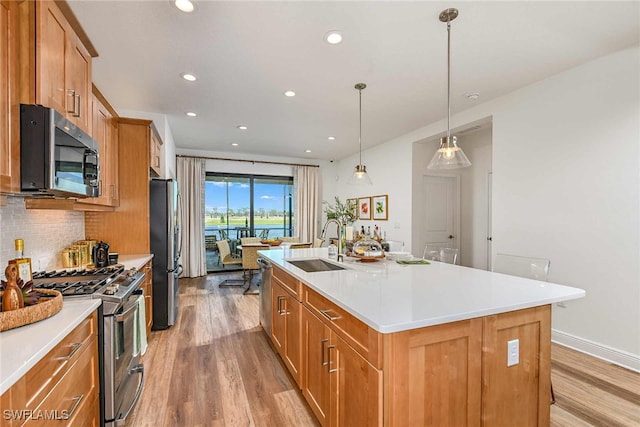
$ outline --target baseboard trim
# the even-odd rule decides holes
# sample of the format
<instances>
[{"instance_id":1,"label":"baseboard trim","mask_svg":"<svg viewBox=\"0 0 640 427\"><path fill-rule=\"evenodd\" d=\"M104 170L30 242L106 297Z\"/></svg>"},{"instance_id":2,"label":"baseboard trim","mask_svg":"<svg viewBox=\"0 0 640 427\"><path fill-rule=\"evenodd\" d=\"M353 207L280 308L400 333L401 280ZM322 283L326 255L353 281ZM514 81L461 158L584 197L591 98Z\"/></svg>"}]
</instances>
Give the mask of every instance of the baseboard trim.
<instances>
[{"instance_id":1,"label":"baseboard trim","mask_svg":"<svg viewBox=\"0 0 640 427\"><path fill-rule=\"evenodd\" d=\"M597 343L560 331L552 329L552 342L565 346L584 353L634 371L640 373L640 357L636 355L619 350Z\"/></svg>"}]
</instances>

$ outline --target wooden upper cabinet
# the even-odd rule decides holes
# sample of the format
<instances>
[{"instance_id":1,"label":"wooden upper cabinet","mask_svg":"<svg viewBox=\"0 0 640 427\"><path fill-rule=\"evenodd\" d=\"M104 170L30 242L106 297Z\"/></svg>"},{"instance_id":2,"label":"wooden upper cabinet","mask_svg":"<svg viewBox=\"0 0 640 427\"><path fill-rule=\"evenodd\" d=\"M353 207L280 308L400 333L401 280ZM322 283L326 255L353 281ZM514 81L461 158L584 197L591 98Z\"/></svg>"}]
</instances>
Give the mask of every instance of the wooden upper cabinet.
<instances>
[{"instance_id":1,"label":"wooden upper cabinet","mask_svg":"<svg viewBox=\"0 0 640 427\"><path fill-rule=\"evenodd\" d=\"M154 177L158 177L162 176L161 157L161 151L162 141L154 127L154 132L151 133L150 150L150 175Z\"/></svg>"},{"instance_id":2,"label":"wooden upper cabinet","mask_svg":"<svg viewBox=\"0 0 640 427\"><path fill-rule=\"evenodd\" d=\"M33 42L34 24L34 10L33 3L24 1L11 1L1 0L0 5L0 67L2 78L0 78L0 193L16 193L20 191L20 165L19 159L20 151L19 120L20 112L19 107L21 102L33 102L34 81L24 77L33 73L35 51L35 46Z\"/></svg>"},{"instance_id":3,"label":"wooden upper cabinet","mask_svg":"<svg viewBox=\"0 0 640 427\"><path fill-rule=\"evenodd\" d=\"M91 90L91 55L55 1L38 1L36 5L36 103L54 108L86 132L92 135Z\"/></svg>"},{"instance_id":4,"label":"wooden upper cabinet","mask_svg":"<svg viewBox=\"0 0 640 427\"><path fill-rule=\"evenodd\" d=\"M82 200L83 203L89 203L117 207L119 204L119 184L118 169L119 165L118 156L118 146L116 113L97 88L93 85L92 104L92 118L93 138L98 143L100 163L99 196L95 198L90 198Z\"/></svg>"}]
</instances>

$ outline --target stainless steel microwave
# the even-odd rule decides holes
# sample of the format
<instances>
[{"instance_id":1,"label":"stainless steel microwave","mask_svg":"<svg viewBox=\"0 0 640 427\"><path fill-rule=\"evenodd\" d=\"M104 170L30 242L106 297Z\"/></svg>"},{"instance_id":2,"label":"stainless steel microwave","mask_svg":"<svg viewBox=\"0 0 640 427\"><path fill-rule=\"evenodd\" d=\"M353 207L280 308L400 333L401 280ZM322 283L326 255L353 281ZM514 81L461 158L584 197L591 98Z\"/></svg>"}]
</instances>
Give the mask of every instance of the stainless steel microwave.
<instances>
[{"instance_id":1,"label":"stainless steel microwave","mask_svg":"<svg viewBox=\"0 0 640 427\"><path fill-rule=\"evenodd\" d=\"M97 197L99 193L99 175L100 171L98 146L97 142L54 109L36 105L21 104L20 109L21 131L20 140L21 192L29 194L42 194L65 197Z\"/></svg>"}]
</instances>

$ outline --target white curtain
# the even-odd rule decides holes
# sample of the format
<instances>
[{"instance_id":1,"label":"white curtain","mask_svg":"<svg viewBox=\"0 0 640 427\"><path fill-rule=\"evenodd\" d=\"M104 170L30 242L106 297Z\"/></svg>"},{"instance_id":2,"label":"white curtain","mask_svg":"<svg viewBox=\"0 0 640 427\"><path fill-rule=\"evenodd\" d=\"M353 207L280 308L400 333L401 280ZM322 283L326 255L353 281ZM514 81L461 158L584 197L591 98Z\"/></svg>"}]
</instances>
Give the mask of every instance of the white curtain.
<instances>
[{"instance_id":1,"label":"white curtain","mask_svg":"<svg viewBox=\"0 0 640 427\"><path fill-rule=\"evenodd\" d=\"M317 235L317 226L319 205L318 182L318 167L298 166L295 168L294 185L294 202L295 234L299 237L301 242L313 242Z\"/></svg>"},{"instance_id":2,"label":"white curtain","mask_svg":"<svg viewBox=\"0 0 640 427\"><path fill-rule=\"evenodd\" d=\"M181 234L182 246L181 263L184 269L183 276L190 277L207 275L204 239L204 218L205 206L204 202L205 160L192 158L177 157L177 177L181 198Z\"/></svg>"}]
</instances>

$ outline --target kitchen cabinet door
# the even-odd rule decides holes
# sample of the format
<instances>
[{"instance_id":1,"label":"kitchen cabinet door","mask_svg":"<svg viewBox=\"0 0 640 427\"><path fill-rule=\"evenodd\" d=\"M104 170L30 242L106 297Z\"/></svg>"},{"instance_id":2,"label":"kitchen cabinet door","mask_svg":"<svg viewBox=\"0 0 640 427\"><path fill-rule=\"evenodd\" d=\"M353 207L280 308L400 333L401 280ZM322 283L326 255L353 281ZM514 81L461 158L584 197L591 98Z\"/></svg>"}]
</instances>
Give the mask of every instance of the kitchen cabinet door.
<instances>
[{"instance_id":1,"label":"kitchen cabinet door","mask_svg":"<svg viewBox=\"0 0 640 427\"><path fill-rule=\"evenodd\" d=\"M144 298L145 305L146 327L146 332L148 337L150 336L152 324L153 324L153 286L152 282L153 278L152 265L152 261L148 261L143 267L142 270L145 274L143 285L142 283Z\"/></svg>"},{"instance_id":2,"label":"kitchen cabinet door","mask_svg":"<svg viewBox=\"0 0 640 427\"><path fill-rule=\"evenodd\" d=\"M36 103L54 108L87 133L91 135L91 57L86 49L79 39L55 2L51 1L37 1L36 18Z\"/></svg>"},{"instance_id":3,"label":"kitchen cabinet door","mask_svg":"<svg viewBox=\"0 0 640 427\"><path fill-rule=\"evenodd\" d=\"M330 422L330 400L331 396L329 367L327 353L331 338L331 333L329 328L305 307L302 308L302 352L303 364L301 386L303 395L322 426L327 427Z\"/></svg>"},{"instance_id":4,"label":"kitchen cabinet door","mask_svg":"<svg viewBox=\"0 0 640 427\"><path fill-rule=\"evenodd\" d=\"M298 301L275 281L272 284L272 340L278 352L297 384L300 385L301 369L301 303Z\"/></svg>"},{"instance_id":5,"label":"kitchen cabinet door","mask_svg":"<svg viewBox=\"0 0 640 427\"><path fill-rule=\"evenodd\" d=\"M159 177L162 176L161 159L161 147L162 143L160 138L152 131L151 135L149 159L150 163L150 172L151 176Z\"/></svg>"},{"instance_id":6,"label":"kitchen cabinet door","mask_svg":"<svg viewBox=\"0 0 640 427\"><path fill-rule=\"evenodd\" d=\"M21 2L1 0L0 5L0 68L2 75L0 82L0 193L16 193L20 191L20 112L19 108L20 102L33 102L29 97L34 84L25 73L32 69L34 52L29 43L29 31L33 29L28 17L32 16L33 6L30 2Z\"/></svg>"},{"instance_id":7,"label":"kitchen cabinet door","mask_svg":"<svg viewBox=\"0 0 640 427\"><path fill-rule=\"evenodd\" d=\"M93 111L92 118L93 138L98 143L100 160L99 197L83 199L82 203L96 204L107 206L118 206L119 202L117 197L118 183L118 150L117 129L114 125L115 121L110 110L101 100L101 95L96 88L97 94L92 94L92 107Z\"/></svg>"},{"instance_id":8,"label":"kitchen cabinet door","mask_svg":"<svg viewBox=\"0 0 640 427\"><path fill-rule=\"evenodd\" d=\"M331 376L331 426L336 427L361 426L382 426L383 419L382 390L383 384L382 371L374 367L337 335L328 348L328 360Z\"/></svg>"}]
</instances>

